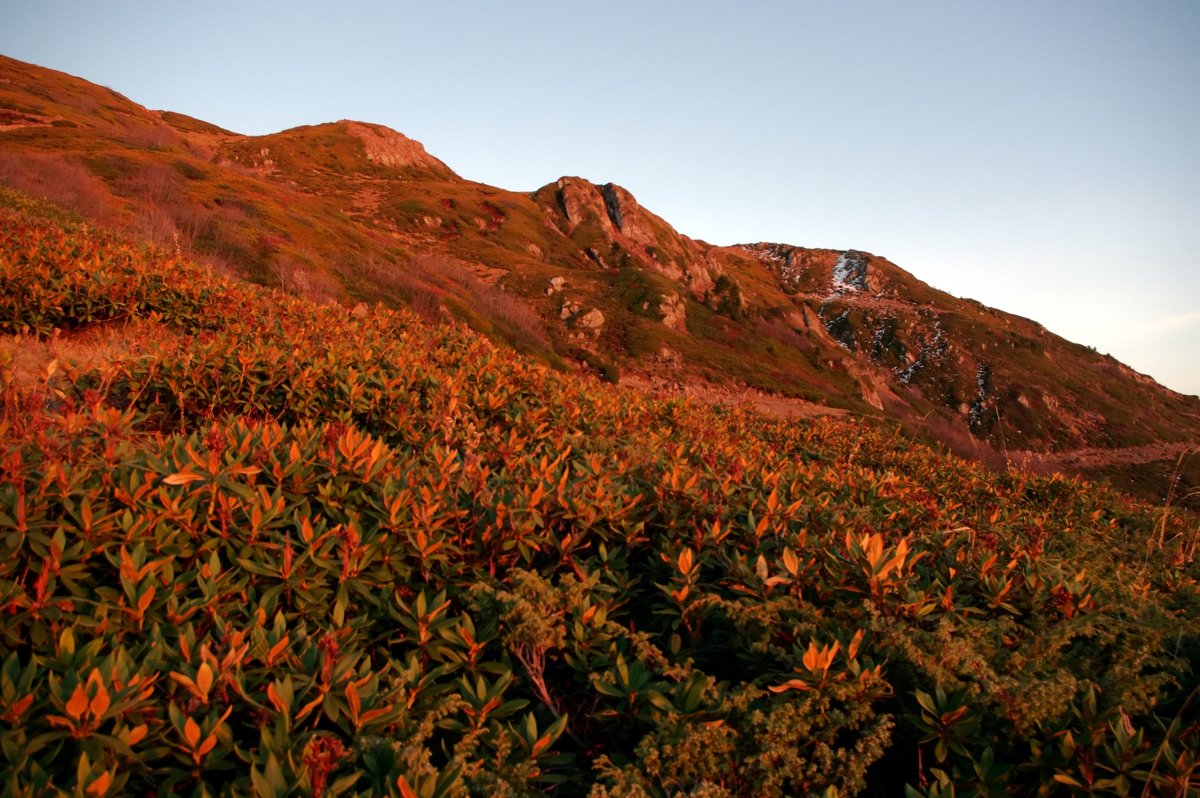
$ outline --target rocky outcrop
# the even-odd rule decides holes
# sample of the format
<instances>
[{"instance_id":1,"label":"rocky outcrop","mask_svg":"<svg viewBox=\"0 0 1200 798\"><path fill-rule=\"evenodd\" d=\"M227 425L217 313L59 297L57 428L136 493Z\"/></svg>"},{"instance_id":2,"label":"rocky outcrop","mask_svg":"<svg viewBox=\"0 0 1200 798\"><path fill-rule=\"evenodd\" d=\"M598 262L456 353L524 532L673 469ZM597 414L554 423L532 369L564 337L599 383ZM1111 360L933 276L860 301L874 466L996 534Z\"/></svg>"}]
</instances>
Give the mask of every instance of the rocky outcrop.
<instances>
[{"instance_id":1,"label":"rocky outcrop","mask_svg":"<svg viewBox=\"0 0 1200 798\"><path fill-rule=\"evenodd\" d=\"M643 247L655 245L656 237L647 213L642 210L633 196L625 189L612 183L607 183L599 188L609 220L625 236L631 241Z\"/></svg>"},{"instance_id":2,"label":"rocky outcrop","mask_svg":"<svg viewBox=\"0 0 1200 798\"><path fill-rule=\"evenodd\" d=\"M676 293L664 297L657 309L662 316L662 324L671 329L681 332L686 332L686 301Z\"/></svg>"},{"instance_id":3,"label":"rocky outcrop","mask_svg":"<svg viewBox=\"0 0 1200 798\"><path fill-rule=\"evenodd\" d=\"M599 309L593 308L579 316L576 320L576 325L585 330L594 333L598 333L605 323L605 317Z\"/></svg>"},{"instance_id":4,"label":"rocky outcrop","mask_svg":"<svg viewBox=\"0 0 1200 798\"><path fill-rule=\"evenodd\" d=\"M564 177L556 181L554 195L567 223L566 233L571 234L582 225L593 222L610 238L616 232L603 199L595 185L583 179L574 177Z\"/></svg>"},{"instance_id":5,"label":"rocky outcrop","mask_svg":"<svg viewBox=\"0 0 1200 798\"><path fill-rule=\"evenodd\" d=\"M428 153L421 143L383 125L371 124L347 120L336 123L343 127L346 132L361 142L368 160L377 164L394 168L417 168L441 173L454 174L451 170L441 161Z\"/></svg>"},{"instance_id":6,"label":"rocky outcrop","mask_svg":"<svg viewBox=\"0 0 1200 798\"><path fill-rule=\"evenodd\" d=\"M560 313L560 319L565 323L579 330L595 334L601 330L606 320L604 315L598 308L585 309L580 303L573 300L568 300L563 303Z\"/></svg>"},{"instance_id":7,"label":"rocky outcrop","mask_svg":"<svg viewBox=\"0 0 1200 798\"><path fill-rule=\"evenodd\" d=\"M573 238L592 262L604 268L615 268L631 261L638 266L675 282L691 297L700 301L707 301L726 269L707 247L678 233L660 218L641 207L629 191L612 183L597 185L579 177L564 177L534 193L534 198L541 203L548 219L565 235Z\"/></svg>"}]
</instances>

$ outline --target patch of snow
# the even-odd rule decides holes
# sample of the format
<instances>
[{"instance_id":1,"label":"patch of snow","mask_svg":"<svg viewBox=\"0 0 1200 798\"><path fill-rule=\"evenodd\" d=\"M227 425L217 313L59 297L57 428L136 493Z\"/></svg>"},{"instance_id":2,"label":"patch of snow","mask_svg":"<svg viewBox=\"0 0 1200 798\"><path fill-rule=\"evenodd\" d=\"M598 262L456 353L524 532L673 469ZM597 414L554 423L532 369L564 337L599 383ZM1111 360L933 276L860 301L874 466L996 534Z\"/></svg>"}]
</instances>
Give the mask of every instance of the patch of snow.
<instances>
[{"instance_id":1,"label":"patch of snow","mask_svg":"<svg viewBox=\"0 0 1200 798\"><path fill-rule=\"evenodd\" d=\"M742 249L755 257L777 275L785 290L794 292L798 287L803 273L795 248L788 245L761 243L750 245L741 245Z\"/></svg>"},{"instance_id":2,"label":"patch of snow","mask_svg":"<svg viewBox=\"0 0 1200 798\"><path fill-rule=\"evenodd\" d=\"M990 364L980 363L977 368L976 376L977 390L977 398L971 402L968 419L969 426L974 427L980 424L983 419L984 408L988 395L988 386L990 382L991 374Z\"/></svg>"},{"instance_id":3,"label":"patch of snow","mask_svg":"<svg viewBox=\"0 0 1200 798\"><path fill-rule=\"evenodd\" d=\"M838 342L838 344L848 351L853 351L852 345L854 341L853 331L849 328L848 324L842 325L847 322L851 310L847 308L840 315L835 318L828 320L825 324L826 331Z\"/></svg>"},{"instance_id":4,"label":"patch of snow","mask_svg":"<svg viewBox=\"0 0 1200 798\"><path fill-rule=\"evenodd\" d=\"M894 370L902 384L909 385L918 372L927 365L937 362L945 354L946 344L940 319L935 324L934 337L923 344L916 359L905 368Z\"/></svg>"},{"instance_id":5,"label":"patch of snow","mask_svg":"<svg viewBox=\"0 0 1200 798\"><path fill-rule=\"evenodd\" d=\"M863 253L851 250L841 253L833 269L831 291L839 294L848 291L856 292L866 288L867 268L867 261Z\"/></svg>"}]
</instances>

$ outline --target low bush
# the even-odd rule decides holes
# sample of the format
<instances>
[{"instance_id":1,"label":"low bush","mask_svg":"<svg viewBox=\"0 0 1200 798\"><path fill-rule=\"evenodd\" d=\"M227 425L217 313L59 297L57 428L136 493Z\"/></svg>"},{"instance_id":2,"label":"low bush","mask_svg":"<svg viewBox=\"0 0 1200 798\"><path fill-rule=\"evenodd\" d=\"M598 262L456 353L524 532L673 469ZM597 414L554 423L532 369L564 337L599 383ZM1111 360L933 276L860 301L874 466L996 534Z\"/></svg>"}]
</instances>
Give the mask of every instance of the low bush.
<instances>
[{"instance_id":1,"label":"low bush","mask_svg":"<svg viewBox=\"0 0 1200 798\"><path fill-rule=\"evenodd\" d=\"M34 379L0 363L3 415L0 419L0 777L9 794L366 795L762 796L882 794L1195 794L1200 723L1197 565L1178 548L1152 546L1160 516L1108 489L1055 477L996 474L859 424L829 419L804 424L650 398L539 367L459 326L426 326L410 314L377 309L363 316L221 279L166 254L0 210L0 327L44 335L136 317L163 332L135 355L88 367L55 361Z\"/></svg>"}]
</instances>

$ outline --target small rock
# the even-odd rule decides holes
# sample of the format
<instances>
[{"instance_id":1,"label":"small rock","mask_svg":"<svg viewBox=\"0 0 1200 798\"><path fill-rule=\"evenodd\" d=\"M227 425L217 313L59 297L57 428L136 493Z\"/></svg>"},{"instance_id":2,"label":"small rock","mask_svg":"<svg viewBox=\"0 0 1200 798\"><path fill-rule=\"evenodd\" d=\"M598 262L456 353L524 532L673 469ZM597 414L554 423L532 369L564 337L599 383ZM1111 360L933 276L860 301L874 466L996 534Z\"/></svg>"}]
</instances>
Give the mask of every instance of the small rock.
<instances>
[{"instance_id":1,"label":"small rock","mask_svg":"<svg viewBox=\"0 0 1200 798\"><path fill-rule=\"evenodd\" d=\"M577 323L585 329L596 332L605 324L605 318L602 312L598 309L594 308L581 316Z\"/></svg>"}]
</instances>

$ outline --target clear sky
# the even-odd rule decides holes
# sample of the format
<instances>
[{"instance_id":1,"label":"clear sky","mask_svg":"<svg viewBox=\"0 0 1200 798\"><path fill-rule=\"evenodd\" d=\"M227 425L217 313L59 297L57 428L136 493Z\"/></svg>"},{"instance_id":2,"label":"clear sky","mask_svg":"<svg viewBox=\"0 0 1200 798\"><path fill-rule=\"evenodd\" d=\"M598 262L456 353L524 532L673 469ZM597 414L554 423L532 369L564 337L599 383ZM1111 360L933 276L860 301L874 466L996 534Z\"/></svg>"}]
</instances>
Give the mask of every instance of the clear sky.
<instances>
[{"instance_id":1,"label":"clear sky","mask_svg":"<svg viewBox=\"0 0 1200 798\"><path fill-rule=\"evenodd\" d=\"M887 257L938 288L1035 319L1060 335L1109 353L1177 390L1200 395L1200 3L1195 0L1052 0L866 2L548 1L215 2L3 0L0 52L107 85L145 106L180 111L249 135L344 118L384 123L418 140L464 177L515 190L533 189L566 174L619 183L685 234L719 244L764 241L867 250Z\"/></svg>"}]
</instances>

